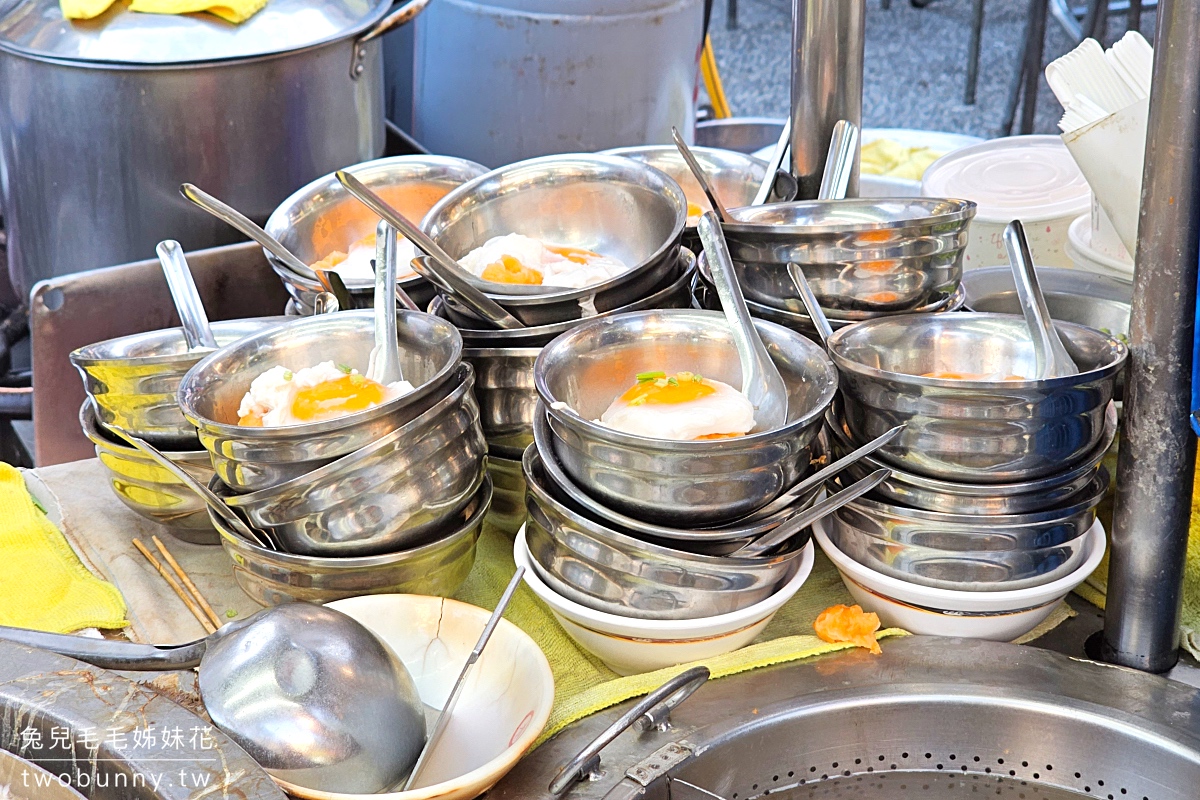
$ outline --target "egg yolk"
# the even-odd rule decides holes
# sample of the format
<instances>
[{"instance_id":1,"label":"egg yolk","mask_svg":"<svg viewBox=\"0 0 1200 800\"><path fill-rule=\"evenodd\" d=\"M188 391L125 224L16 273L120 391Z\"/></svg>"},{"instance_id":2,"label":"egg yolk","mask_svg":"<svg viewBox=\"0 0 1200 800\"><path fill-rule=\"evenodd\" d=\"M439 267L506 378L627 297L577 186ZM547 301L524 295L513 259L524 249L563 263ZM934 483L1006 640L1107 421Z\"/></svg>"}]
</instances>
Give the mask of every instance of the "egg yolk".
<instances>
[{"instance_id":1,"label":"egg yolk","mask_svg":"<svg viewBox=\"0 0 1200 800\"><path fill-rule=\"evenodd\" d=\"M680 373L669 377L660 373L655 377L639 380L638 384L626 391L619 399L624 405L635 405L655 404L672 405L690 402L715 393L716 389L697 376L687 373Z\"/></svg>"},{"instance_id":2,"label":"egg yolk","mask_svg":"<svg viewBox=\"0 0 1200 800\"><path fill-rule=\"evenodd\" d=\"M482 272L480 277L484 280L501 283L531 285L540 285L543 281L542 273L535 269L527 267L516 258L507 254L501 256L500 260L487 265Z\"/></svg>"},{"instance_id":3,"label":"egg yolk","mask_svg":"<svg viewBox=\"0 0 1200 800\"><path fill-rule=\"evenodd\" d=\"M687 204L687 215L689 219L693 218L697 218L703 215L704 209L699 205L689 201Z\"/></svg>"},{"instance_id":4,"label":"egg yolk","mask_svg":"<svg viewBox=\"0 0 1200 800\"><path fill-rule=\"evenodd\" d=\"M924 373L921 377L940 379L959 380L972 380L976 381L989 379L988 375L984 374L962 373L947 371L936 371L932 372ZM1022 381L1027 379L1022 376L1017 375L1008 375L999 380L1008 381Z\"/></svg>"},{"instance_id":5,"label":"egg yolk","mask_svg":"<svg viewBox=\"0 0 1200 800\"><path fill-rule=\"evenodd\" d=\"M580 264L586 264L593 260L603 258L600 254L586 249L562 246L543 245L546 250L562 257L573 263Z\"/></svg>"},{"instance_id":6,"label":"egg yolk","mask_svg":"<svg viewBox=\"0 0 1200 800\"><path fill-rule=\"evenodd\" d=\"M350 374L337 379L326 381L297 392L292 405L292 415L303 423L341 416L363 410L382 403L386 397L387 387L360 374ZM262 417L253 413L239 419L239 425L247 427L262 427Z\"/></svg>"}]
</instances>

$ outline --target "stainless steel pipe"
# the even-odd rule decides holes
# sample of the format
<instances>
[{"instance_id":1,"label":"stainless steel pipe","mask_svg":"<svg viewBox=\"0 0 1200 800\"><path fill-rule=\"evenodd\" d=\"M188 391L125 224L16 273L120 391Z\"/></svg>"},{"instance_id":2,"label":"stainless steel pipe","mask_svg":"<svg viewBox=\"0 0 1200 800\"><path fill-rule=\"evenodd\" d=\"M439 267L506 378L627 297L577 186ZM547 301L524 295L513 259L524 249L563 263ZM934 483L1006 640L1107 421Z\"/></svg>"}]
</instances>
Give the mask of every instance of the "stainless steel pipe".
<instances>
[{"instance_id":1,"label":"stainless steel pipe","mask_svg":"<svg viewBox=\"0 0 1200 800\"><path fill-rule=\"evenodd\" d=\"M865 0L793 0L792 78L791 91L792 138L791 143L792 171L799 183L799 199L816 199L834 125L845 118L861 128L864 51ZM856 156L847 197L858 195L858 160Z\"/></svg>"},{"instance_id":2,"label":"stainless steel pipe","mask_svg":"<svg viewBox=\"0 0 1200 800\"><path fill-rule=\"evenodd\" d=\"M1106 616L1101 653L1106 661L1153 672L1164 672L1176 664L1179 641L1178 628L1197 442L1188 423L1200 228L1200 199L1198 193L1200 138L1200 23L1200 0L1161 0L1158 13L1153 80L1143 182L1130 335L1132 344L1125 408L1126 422L1121 442Z\"/></svg>"}]
</instances>

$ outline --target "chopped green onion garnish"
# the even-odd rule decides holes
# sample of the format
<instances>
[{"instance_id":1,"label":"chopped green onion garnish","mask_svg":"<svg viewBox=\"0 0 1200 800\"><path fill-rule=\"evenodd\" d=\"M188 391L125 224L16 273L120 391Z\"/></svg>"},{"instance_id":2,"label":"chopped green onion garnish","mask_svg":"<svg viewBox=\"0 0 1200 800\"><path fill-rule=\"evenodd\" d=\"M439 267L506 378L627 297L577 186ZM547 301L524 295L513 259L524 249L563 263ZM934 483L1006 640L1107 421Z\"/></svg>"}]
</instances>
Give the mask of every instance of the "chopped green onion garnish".
<instances>
[{"instance_id":1,"label":"chopped green onion garnish","mask_svg":"<svg viewBox=\"0 0 1200 800\"><path fill-rule=\"evenodd\" d=\"M291 381L294 376L292 370L284 370L283 377L285 381Z\"/></svg>"},{"instance_id":2,"label":"chopped green onion garnish","mask_svg":"<svg viewBox=\"0 0 1200 800\"><path fill-rule=\"evenodd\" d=\"M336 364L336 368L343 373L348 375L352 373L353 369L346 365L340 363Z\"/></svg>"},{"instance_id":3,"label":"chopped green onion garnish","mask_svg":"<svg viewBox=\"0 0 1200 800\"><path fill-rule=\"evenodd\" d=\"M675 377L671 377L667 379L667 383L672 386L679 386L679 380Z\"/></svg>"},{"instance_id":4,"label":"chopped green onion garnish","mask_svg":"<svg viewBox=\"0 0 1200 800\"><path fill-rule=\"evenodd\" d=\"M697 374L693 374L692 381L698 383L702 383L703 379L701 375Z\"/></svg>"},{"instance_id":5,"label":"chopped green onion garnish","mask_svg":"<svg viewBox=\"0 0 1200 800\"><path fill-rule=\"evenodd\" d=\"M661 371L652 371L648 372L638 373L636 377L638 382L645 382L665 377L665 372Z\"/></svg>"},{"instance_id":6,"label":"chopped green onion garnish","mask_svg":"<svg viewBox=\"0 0 1200 800\"><path fill-rule=\"evenodd\" d=\"M230 619L237 617L238 613L237 611L232 609L228 609L225 613L226 617Z\"/></svg>"}]
</instances>

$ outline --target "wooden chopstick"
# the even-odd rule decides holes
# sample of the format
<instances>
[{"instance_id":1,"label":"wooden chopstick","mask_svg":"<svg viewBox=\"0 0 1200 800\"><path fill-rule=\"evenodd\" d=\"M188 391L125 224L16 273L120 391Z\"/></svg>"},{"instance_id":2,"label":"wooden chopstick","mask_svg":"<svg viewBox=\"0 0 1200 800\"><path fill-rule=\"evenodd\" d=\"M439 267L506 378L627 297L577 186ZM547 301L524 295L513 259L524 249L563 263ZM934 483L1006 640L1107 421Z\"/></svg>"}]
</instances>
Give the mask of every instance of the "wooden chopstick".
<instances>
[{"instance_id":1,"label":"wooden chopstick","mask_svg":"<svg viewBox=\"0 0 1200 800\"><path fill-rule=\"evenodd\" d=\"M151 564L180 598L201 624L207 633L213 633L216 629L196 604L173 577L144 545L141 541L135 538L132 543Z\"/></svg>"},{"instance_id":2,"label":"wooden chopstick","mask_svg":"<svg viewBox=\"0 0 1200 800\"><path fill-rule=\"evenodd\" d=\"M156 535L152 535L152 542L182 583L195 599L209 620L215 628L221 628L222 622L190 578L162 542Z\"/></svg>"}]
</instances>

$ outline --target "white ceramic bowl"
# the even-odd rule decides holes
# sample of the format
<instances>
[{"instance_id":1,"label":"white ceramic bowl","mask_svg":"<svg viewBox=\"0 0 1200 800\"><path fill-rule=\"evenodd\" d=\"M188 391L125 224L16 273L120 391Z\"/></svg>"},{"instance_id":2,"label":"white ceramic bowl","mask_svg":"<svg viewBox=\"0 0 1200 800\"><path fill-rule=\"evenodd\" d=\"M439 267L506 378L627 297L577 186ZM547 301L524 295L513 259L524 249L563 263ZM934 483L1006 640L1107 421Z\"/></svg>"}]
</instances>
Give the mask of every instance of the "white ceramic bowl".
<instances>
[{"instance_id":1,"label":"white ceramic bowl","mask_svg":"<svg viewBox=\"0 0 1200 800\"><path fill-rule=\"evenodd\" d=\"M811 572L814 561L815 546L810 542L804 548L796 574L771 597L735 612L706 618L682 620L649 620L623 617L587 608L556 593L536 574L522 528L514 542L514 558L518 566L526 566L525 581L537 596L546 604L567 633L582 647L597 657L619 674L641 673L726 653L746 645L763 629L778 610L797 593Z\"/></svg>"},{"instance_id":2,"label":"white ceramic bowl","mask_svg":"<svg viewBox=\"0 0 1200 800\"><path fill-rule=\"evenodd\" d=\"M427 786L408 791L366 795L317 791L280 782L287 794L308 800L469 800L488 790L516 764L540 734L548 720L554 697L553 677L547 659L533 640L517 626L502 618L486 648L469 675L443 740L426 765ZM327 604L362 623L393 649L411 673L423 703L439 711L489 617L489 611L450 599L417 595L393 594L347 598Z\"/></svg>"},{"instance_id":3,"label":"white ceramic bowl","mask_svg":"<svg viewBox=\"0 0 1200 800\"><path fill-rule=\"evenodd\" d=\"M1086 535L1089 540L1089 552L1083 564L1069 575L1046 585L1016 590L981 592L950 590L912 584L867 568L851 559L832 544L824 524L820 522L813 525L814 536L822 549L838 569L849 592L864 609L878 613L884 627L900 627L917 634L963 637L1010 641L1033 629L1051 614L1063 599L1095 570L1104 555L1106 542L1104 527L1097 521Z\"/></svg>"}]
</instances>

